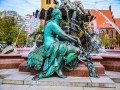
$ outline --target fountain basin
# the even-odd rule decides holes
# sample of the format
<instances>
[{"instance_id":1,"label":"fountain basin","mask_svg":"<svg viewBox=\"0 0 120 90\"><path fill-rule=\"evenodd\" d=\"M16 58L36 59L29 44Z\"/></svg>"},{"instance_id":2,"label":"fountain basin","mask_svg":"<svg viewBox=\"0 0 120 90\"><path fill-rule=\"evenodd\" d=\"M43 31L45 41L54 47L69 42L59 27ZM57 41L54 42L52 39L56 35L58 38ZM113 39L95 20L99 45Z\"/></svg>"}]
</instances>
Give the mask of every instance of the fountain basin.
<instances>
[{"instance_id":1,"label":"fountain basin","mask_svg":"<svg viewBox=\"0 0 120 90\"><path fill-rule=\"evenodd\" d=\"M32 49L30 48L17 48L17 50L18 52L23 51L30 51Z\"/></svg>"},{"instance_id":2,"label":"fountain basin","mask_svg":"<svg viewBox=\"0 0 120 90\"><path fill-rule=\"evenodd\" d=\"M21 63L25 61L24 60L21 56L20 54L0 54L0 69L9 69L18 68Z\"/></svg>"},{"instance_id":3,"label":"fountain basin","mask_svg":"<svg viewBox=\"0 0 120 90\"><path fill-rule=\"evenodd\" d=\"M120 54L120 50L116 50L108 49L105 51L108 53L116 54Z\"/></svg>"},{"instance_id":4,"label":"fountain basin","mask_svg":"<svg viewBox=\"0 0 120 90\"><path fill-rule=\"evenodd\" d=\"M100 56L104 58L101 60L101 64L105 67L105 70L114 71L116 71L120 72L120 56L110 56L106 55L102 55Z\"/></svg>"},{"instance_id":5,"label":"fountain basin","mask_svg":"<svg viewBox=\"0 0 120 90\"><path fill-rule=\"evenodd\" d=\"M25 72L29 72L33 75L34 75L40 72L42 70L37 71L33 69L35 68L32 67L27 69L27 63L28 55L26 54L0 54L0 69L10 69L17 68L20 70L18 71ZM93 56L92 57L94 66L96 70L96 73L99 74L104 74L105 72L105 70L116 71L120 72L120 56L116 56L100 55L95 56L97 55ZM78 67L77 67L72 71L68 72L63 70L63 73L68 76L72 76L85 77L89 77L89 71L86 65L87 64L85 64L81 62L79 62ZM80 58L85 61L86 59L84 58Z\"/></svg>"},{"instance_id":6,"label":"fountain basin","mask_svg":"<svg viewBox=\"0 0 120 90\"><path fill-rule=\"evenodd\" d=\"M30 52L31 48L17 48L18 53L21 54L28 54Z\"/></svg>"}]
</instances>

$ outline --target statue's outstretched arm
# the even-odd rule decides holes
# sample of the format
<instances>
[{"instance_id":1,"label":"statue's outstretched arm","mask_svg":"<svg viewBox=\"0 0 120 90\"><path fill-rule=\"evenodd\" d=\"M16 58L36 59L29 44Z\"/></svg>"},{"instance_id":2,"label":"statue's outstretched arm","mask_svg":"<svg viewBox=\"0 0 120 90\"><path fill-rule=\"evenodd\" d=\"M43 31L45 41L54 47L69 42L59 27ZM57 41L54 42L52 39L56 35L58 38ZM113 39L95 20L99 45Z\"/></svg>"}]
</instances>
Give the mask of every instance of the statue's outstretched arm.
<instances>
[{"instance_id":1,"label":"statue's outstretched arm","mask_svg":"<svg viewBox=\"0 0 120 90\"><path fill-rule=\"evenodd\" d=\"M69 35L64 32L57 24L53 23L52 25L54 26L52 28L53 32L54 32L59 36L64 39L69 41L73 41L73 42L77 43L77 40L73 38Z\"/></svg>"}]
</instances>

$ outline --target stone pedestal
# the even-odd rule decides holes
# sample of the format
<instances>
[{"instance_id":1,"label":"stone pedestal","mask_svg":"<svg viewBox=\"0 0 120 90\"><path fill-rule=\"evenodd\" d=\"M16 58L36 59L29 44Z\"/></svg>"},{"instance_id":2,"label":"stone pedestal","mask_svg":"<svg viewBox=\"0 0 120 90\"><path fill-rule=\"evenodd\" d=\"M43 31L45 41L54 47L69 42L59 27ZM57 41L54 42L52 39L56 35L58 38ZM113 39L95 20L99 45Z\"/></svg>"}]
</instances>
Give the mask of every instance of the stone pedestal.
<instances>
[{"instance_id":1,"label":"stone pedestal","mask_svg":"<svg viewBox=\"0 0 120 90\"><path fill-rule=\"evenodd\" d=\"M34 75L40 72L41 70L42 72L42 67L40 71L35 70L33 66L31 68L27 68L27 63L28 55L16 54L1 54L0 57L0 69L8 69L19 68L19 71L24 72L30 72L32 76L33 75ZM72 71L68 71L70 72L62 70L63 74L67 76L83 77L88 77L89 75L89 71L86 64L85 64L81 62L79 62L78 66ZM95 70L96 68L96 73L99 74L103 74L105 73L105 69L103 65L100 63L103 58L99 56L93 56L92 58L94 66ZM84 58L80 58L85 61L86 59Z\"/></svg>"},{"instance_id":2,"label":"stone pedestal","mask_svg":"<svg viewBox=\"0 0 120 90\"><path fill-rule=\"evenodd\" d=\"M77 77L75 76L80 77L89 77L89 71L86 64L85 64L81 62L80 62L76 68L72 71L66 71L62 70L63 74L67 76L74 76ZM32 76L33 75L34 75L40 72L41 71L42 71L42 67L41 70L37 70L39 71L36 70L32 67L27 69L27 55L23 55L22 57L23 57L25 61L19 65L19 71L24 72L30 72ZM100 60L103 58L99 56L94 56L92 57L93 59L94 68L96 69L96 73L99 74L104 74L105 72L105 68L104 67L100 62ZM85 58L81 58L83 60L87 60Z\"/></svg>"},{"instance_id":3,"label":"stone pedestal","mask_svg":"<svg viewBox=\"0 0 120 90\"><path fill-rule=\"evenodd\" d=\"M27 61L25 61L19 65L19 71L24 72L30 72L31 68L27 68Z\"/></svg>"},{"instance_id":4,"label":"stone pedestal","mask_svg":"<svg viewBox=\"0 0 120 90\"><path fill-rule=\"evenodd\" d=\"M99 74L105 74L105 67L101 64L101 60L102 60L104 59L100 56L92 56L92 60L95 70L96 68L96 73ZM86 61L86 58L81 58L81 59Z\"/></svg>"},{"instance_id":5,"label":"stone pedestal","mask_svg":"<svg viewBox=\"0 0 120 90\"><path fill-rule=\"evenodd\" d=\"M85 64L81 63L79 63L77 67L72 71L66 71L62 70L64 75L69 76L82 77L89 77L89 71Z\"/></svg>"}]
</instances>

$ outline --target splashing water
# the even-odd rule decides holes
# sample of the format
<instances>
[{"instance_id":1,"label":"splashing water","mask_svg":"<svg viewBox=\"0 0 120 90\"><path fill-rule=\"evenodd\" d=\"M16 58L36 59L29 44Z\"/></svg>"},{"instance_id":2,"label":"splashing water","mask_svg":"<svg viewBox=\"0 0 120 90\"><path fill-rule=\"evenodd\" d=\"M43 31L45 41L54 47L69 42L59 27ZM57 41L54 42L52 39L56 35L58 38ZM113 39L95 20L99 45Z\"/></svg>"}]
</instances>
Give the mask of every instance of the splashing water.
<instances>
[{"instance_id":1,"label":"splashing water","mask_svg":"<svg viewBox=\"0 0 120 90\"><path fill-rule=\"evenodd\" d=\"M40 34L36 39L34 43L32 48L31 49L29 53L33 51L37 48L36 43L36 42L40 36ZM45 22L43 26L44 27L46 23L47 15L47 10L45 10L45 17L44 18Z\"/></svg>"},{"instance_id":2,"label":"splashing water","mask_svg":"<svg viewBox=\"0 0 120 90\"><path fill-rule=\"evenodd\" d=\"M97 28L97 24L96 19L93 20L94 28L94 33L98 34L99 36L99 30ZM98 40L97 36L95 34L94 39L97 40Z\"/></svg>"},{"instance_id":3,"label":"splashing water","mask_svg":"<svg viewBox=\"0 0 120 90\"><path fill-rule=\"evenodd\" d=\"M34 26L35 20L35 16L32 16L31 20L30 18L31 28L30 29L34 31Z\"/></svg>"},{"instance_id":4,"label":"splashing water","mask_svg":"<svg viewBox=\"0 0 120 90\"><path fill-rule=\"evenodd\" d=\"M45 11L45 17L44 18L45 22L43 26L43 28L46 24L47 14L48 13L46 9Z\"/></svg>"},{"instance_id":5,"label":"splashing water","mask_svg":"<svg viewBox=\"0 0 120 90\"><path fill-rule=\"evenodd\" d=\"M72 18L72 22L71 27L73 27L73 29L75 29L75 25L76 17L76 11L74 11Z\"/></svg>"},{"instance_id":6,"label":"splashing water","mask_svg":"<svg viewBox=\"0 0 120 90\"><path fill-rule=\"evenodd\" d=\"M99 34L99 29L98 31L97 26L96 19L93 20L94 28L94 32L98 34Z\"/></svg>"},{"instance_id":7,"label":"splashing water","mask_svg":"<svg viewBox=\"0 0 120 90\"><path fill-rule=\"evenodd\" d=\"M38 20L39 18L40 12L38 12L37 17Z\"/></svg>"},{"instance_id":8,"label":"splashing water","mask_svg":"<svg viewBox=\"0 0 120 90\"><path fill-rule=\"evenodd\" d=\"M20 29L19 33L14 44L15 47L16 45L16 43L19 37L22 30L25 25L25 23L22 23L22 25Z\"/></svg>"},{"instance_id":9,"label":"splashing water","mask_svg":"<svg viewBox=\"0 0 120 90\"><path fill-rule=\"evenodd\" d=\"M96 10L98 12L111 24L118 32L120 35L120 29L112 22L100 11Z\"/></svg>"},{"instance_id":10,"label":"splashing water","mask_svg":"<svg viewBox=\"0 0 120 90\"><path fill-rule=\"evenodd\" d=\"M66 8L68 21L68 35L70 33L70 29L69 24L70 23L69 16L69 11L67 7Z\"/></svg>"},{"instance_id":11,"label":"splashing water","mask_svg":"<svg viewBox=\"0 0 120 90\"><path fill-rule=\"evenodd\" d=\"M91 20L90 22L91 16L88 16L89 20L90 28L91 31Z\"/></svg>"},{"instance_id":12,"label":"splashing water","mask_svg":"<svg viewBox=\"0 0 120 90\"><path fill-rule=\"evenodd\" d=\"M29 53L33 51L37 48L36 43L36 41L33 46L29 52Z\"/></svg>"},{"instance_id":13,"label":"splashing water","mask_svg":"<svg viewBox=\"0 0 120 90\"><path fill-rule=\"evenodd\" d=\"M51 4L50 3L50 7L51 7L54 1L55 0L53 0Z\"/></svg>"}]
</instances>

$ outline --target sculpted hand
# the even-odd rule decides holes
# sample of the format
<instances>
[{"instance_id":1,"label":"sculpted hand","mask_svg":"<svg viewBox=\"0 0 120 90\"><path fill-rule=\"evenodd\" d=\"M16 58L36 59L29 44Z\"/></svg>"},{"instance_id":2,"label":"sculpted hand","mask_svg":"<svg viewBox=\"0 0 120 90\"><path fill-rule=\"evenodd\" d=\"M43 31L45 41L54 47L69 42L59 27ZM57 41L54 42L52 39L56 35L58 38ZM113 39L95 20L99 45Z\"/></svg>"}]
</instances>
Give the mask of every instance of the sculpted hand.
<instances>
[{"instance_id":1,"label":"sculpted hand","mask_svg":"<svg viewBox=\"0 0 120 90\"><path fill-rule=\"evenodd\" d=\"M76 40L77 40L77 44L80 45L81 45L81 42L79 38L75 36L73 36L69 35Z\"/></svg>"}]
</instances>

